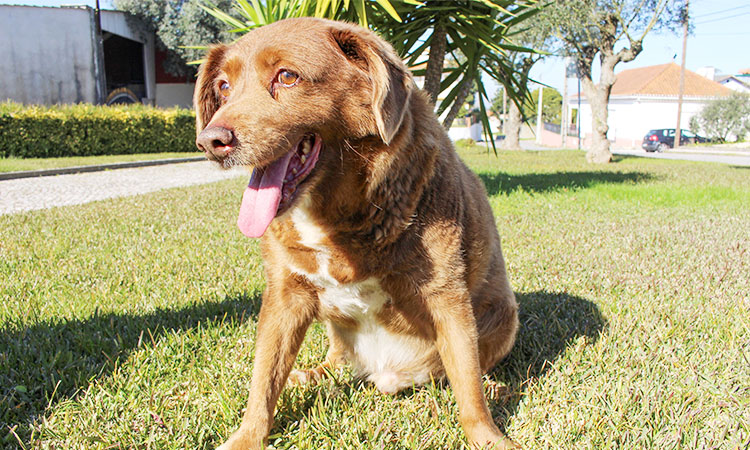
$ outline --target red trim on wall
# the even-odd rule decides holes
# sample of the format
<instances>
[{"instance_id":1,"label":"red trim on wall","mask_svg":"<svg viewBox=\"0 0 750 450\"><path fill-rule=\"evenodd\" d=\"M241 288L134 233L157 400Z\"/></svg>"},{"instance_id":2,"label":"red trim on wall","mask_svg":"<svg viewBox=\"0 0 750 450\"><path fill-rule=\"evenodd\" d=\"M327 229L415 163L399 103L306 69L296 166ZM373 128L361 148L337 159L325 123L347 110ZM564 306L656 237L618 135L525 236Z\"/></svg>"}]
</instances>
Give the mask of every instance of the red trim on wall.
<instances>
[{"instance_id":1,"label":"red trim on wall","mask_svg":"<svg viewBox=\"0 0 750 450\"><path fill-rule=\"evenodd\" d=\"M166 61L167 54L164 50L156 49L155 54L155 61L156 83L179 83L183 84L194 80L189 80L184 76L175 76L165 71L163 66L165 59Z\"/></svg>"}]
</instances>

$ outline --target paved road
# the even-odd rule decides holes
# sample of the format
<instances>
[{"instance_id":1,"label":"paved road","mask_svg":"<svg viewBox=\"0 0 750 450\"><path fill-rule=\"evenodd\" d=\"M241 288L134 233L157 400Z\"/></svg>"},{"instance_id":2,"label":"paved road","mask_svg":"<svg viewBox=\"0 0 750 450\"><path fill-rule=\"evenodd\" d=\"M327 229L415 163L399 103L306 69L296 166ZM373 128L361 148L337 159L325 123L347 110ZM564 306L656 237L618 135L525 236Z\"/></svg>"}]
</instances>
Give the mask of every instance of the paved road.
<instances>
[{"instance_id":1,"label":"paved road","mask_svg":"<svg viewBox=\"0 0 750 450\"><path fill-rule=\"evenodd\" d=\"M250 178L248 172L241 167L228 171L221 170L215 164L208 161L196 162L78 174L8 180L0 181L0 215L47 208L80 204L111 198L138 195L168 188L204 184L241 176Z\"/></svg>"},{"instance_id":2,"label":"paved road","mask_svg":"<svg viewBox=\"0 0 750 450\"><path fill-rule=\"evenodd\" d=\"M614 148L610 151L614 154L662 159L679 160L721 163L738 166L750 166L750 152L744 151L735 151L723 149L717 150L734 154L721 154L699 153L695 151L691 151L675 153L670 152L662 153L648 153L641 149L620 149ZM522 148L529 150L548 150L552 151L559 150L559 148L547 147L538 145L531 141L521 141Z\"/></svg>"},{"instance_id":3,"label":"paved road","mask_svg":"<svg viewBox=\"0 0 750 450\"><path fill-rule=\"evenodd\" d=\"M746 155L713 154L693 153L650 153L640 150L612 149L613 154L645 157L661 159L714 162L738 166L750 166L750 154Z\"/></svg>"}]
</instances>

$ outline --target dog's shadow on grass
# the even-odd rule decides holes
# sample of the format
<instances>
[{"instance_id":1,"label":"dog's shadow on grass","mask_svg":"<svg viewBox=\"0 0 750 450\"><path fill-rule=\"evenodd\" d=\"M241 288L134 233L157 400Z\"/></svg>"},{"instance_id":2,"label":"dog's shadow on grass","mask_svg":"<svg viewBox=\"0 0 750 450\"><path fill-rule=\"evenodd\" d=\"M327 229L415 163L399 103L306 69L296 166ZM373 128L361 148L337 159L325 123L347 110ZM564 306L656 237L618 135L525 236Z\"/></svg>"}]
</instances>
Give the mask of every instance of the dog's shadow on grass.
<instances>
[{"instance_id":1,"label":"dog's shadow on grass","mask_svg":"<svg viewBox=\"0 0 750 450\"><path fill-rule=\"evenodd\" d=\"M569 294L539 291L528 293L515 293L520 306L519 315L520 325L515 345L511 352L504 360L500 361L488 375L489 379L506 388L505 392L494 396L489 394L489 403L495 417L507 417L515 413L518 408L523 388L529 381L543 377L559 357L583 339L583 345L591 345L597 341L600 335L607 328L607 322L600 312L596 304L589 300Z\"/></svg>"},{"instance_id":2,"label":"dog's shadow on grass","mask_svg":"<svg viewBox=\"0 0 750 450\"><path fill-rule=\"evenodd\" d=\"M542 378L560 356L581 339L585 339L585 345L592 345L606 328L607 323L594 302L574 295L539 291L527 293L515 293L519 306L519 319L520 325L515 345L510 354L496 365L487 375L489 381L487 397L494 418L504 421L518 410L523 388L531 380ZM331 390L330 384L303 388L301 403L295 404L293 410L279 410L273 431L280 432L290 425L294 425L304 417L317 400L321 390ZM343 377L335 382L349 396L352 392L372 386L360 378ZM414 395L417 390L430 389L426 387L416 387L412 389L405 389L395 395L400 398L407 398ZM436 380L436 385L445 388L448 384L445 379ZM494 384L497 389L490 387Z\"/></svg>"},{"instance_id":3,"label":"dog's shadow on grass","mask_svg":"<svg viewBox=\"0 0 750 450\"><path fill-rule=\"evenodd\" d=\"M260 308L260 297L241 294L214 302L208 301L180 309L160 309L144 314L121 314L117 313L95 314L87 319L63 321L56 323L42 322L28 327L0 330L0 431L0 446L17 442L14 434L24 441L28 439L34 422L44 413L47 407L72 396L89 385L92 378L109 374L119 361L127 357L129 353L167 333L182 332L207 324L232 322L238 325L257 314Z\"/></svg>"},{"instance_id":4,"label":"dog's shadow on grass","mask_svg":"<svg viewBox=\"0 0 750 450\"><path fill-rule=\"evenodd\" d=\"M34 423L44 414L48 406L69 398L90 384L90 380L110 373L129 353L167 333L185 331L210 324L232 322L239 324L256 315L260 306L260 297L239 295L219 302L206 302L180 309L158 310L145 314L96 314L90 318L56 323L41 323L21 329L0 331L0 380L2 384L0 392L0 444L14 445L14 433L24 441L28 440ZM607 324L593 302L576 296L541 291L530 293L517 293L520 309L520 327L516 344L510 355L490 372L489 378L509 387L510 396L490 397L490 405L495 417L509 417L518 407L520 396L516 394L529 379L542 377L556 359L581 337L593 343ZM288 420L303 416L312 403L313 388L310 399L278 418L277 427L283 428ZM408 390L399 395L411 395ZM359 389L354 381L352 389Z\"/></svg>"},{"instance_id":5,"label":"dog's shadow on grass","mask_svg":"<svg viewBox=\"0 0 750 450\"><path fill-rule=\"evenodd\" d=\"M533 193L543 193L561 190L575 190L589 188L599 184L635 184L654 180L654 175L641 172L602 172L562 172L515 175L502 172L483 172L478 174L490 196L501 194L508 194L518 191L523 191Z\"/></svg>"}]
</instances>

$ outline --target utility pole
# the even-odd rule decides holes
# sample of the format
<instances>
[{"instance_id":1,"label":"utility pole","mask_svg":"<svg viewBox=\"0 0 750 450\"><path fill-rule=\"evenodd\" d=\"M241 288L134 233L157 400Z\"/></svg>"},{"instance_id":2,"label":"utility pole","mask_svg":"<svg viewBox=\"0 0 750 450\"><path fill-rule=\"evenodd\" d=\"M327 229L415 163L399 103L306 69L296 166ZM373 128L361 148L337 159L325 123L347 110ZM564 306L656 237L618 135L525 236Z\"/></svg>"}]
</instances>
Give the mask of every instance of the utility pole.
<instances>
[{"instance_id":1,"label":"utility pole","mask_svg":"<svg viewBox=\"0 0 750 450\"><path fill-rule=\"evenodd\" d=\"M537 121L536 144L542 144L542 133L543 127L542 118L543 96L543 92L544 86L540 85L539 89L538 106Z\"/></svg>"},{"instance_id":2,"label":"utility pole","mask_svg":"<svg viewBox=\"0 0 750 450\"><path fill-rule=\"evenodd\" d=\"M569 62L567 57L565 60L564 78L563 89L563 102L561 114L561 133L562 147L566 149L568 130L568 68Z\"/></svg>"},{"instance_id":3,"label":"utility pole","mask_svg":"<svg viewBox=\"0 0 750 450\"><path fill-rule=\"evenodd\" d=\"M578 107L576 116L577 128L577 132L578 150L581 150L581 85L580 74L577 74L578 80L577 88L578 92Z\"/></svg>"},{"instance_id":4,"label":"utility pole","mask_svg":"<svg viewBox=\"0 0 750 450\"><path fill-rule=\"evenodd\" d=\"M681 119L684 90L684 84L686 60L686 51L688 34L689 0L685 0L685 7L682 19L683 23L683 36L682 53L678 100L677 117L677 122L675 132L675 137L673 147L675 149L679 148L681 137Z\"/></svg>"}]
</instances>

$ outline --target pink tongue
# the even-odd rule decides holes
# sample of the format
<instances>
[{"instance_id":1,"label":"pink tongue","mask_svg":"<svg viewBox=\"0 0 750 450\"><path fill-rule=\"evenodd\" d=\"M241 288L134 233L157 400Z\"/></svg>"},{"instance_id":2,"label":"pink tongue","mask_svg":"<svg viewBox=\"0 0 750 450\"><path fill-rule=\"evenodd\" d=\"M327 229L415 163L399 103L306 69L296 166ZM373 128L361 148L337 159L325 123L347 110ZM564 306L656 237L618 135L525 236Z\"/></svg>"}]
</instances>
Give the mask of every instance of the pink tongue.
<instances>
[{"instance_id":1,"label":"pink tongue","mask_svg":"<svg viewBox=\"0 0 750 450\"><path fill-rule=\"evenodd\" d=\"M247 236L254 238L262 236L276 215L281 198L282 185L290 160L295 152L291 151L285 156L271 164L262 171L255 169L251 177L249 185L244 192L238 218L237 224L241 232Z\"/></svg>"}]
</instances>

